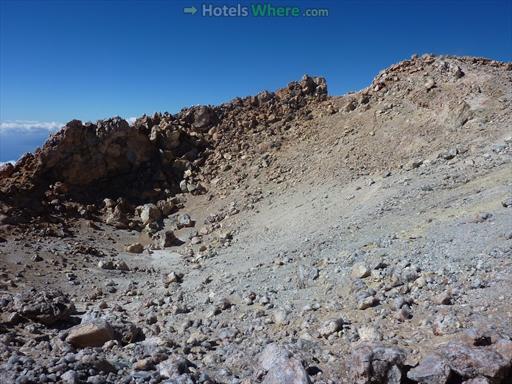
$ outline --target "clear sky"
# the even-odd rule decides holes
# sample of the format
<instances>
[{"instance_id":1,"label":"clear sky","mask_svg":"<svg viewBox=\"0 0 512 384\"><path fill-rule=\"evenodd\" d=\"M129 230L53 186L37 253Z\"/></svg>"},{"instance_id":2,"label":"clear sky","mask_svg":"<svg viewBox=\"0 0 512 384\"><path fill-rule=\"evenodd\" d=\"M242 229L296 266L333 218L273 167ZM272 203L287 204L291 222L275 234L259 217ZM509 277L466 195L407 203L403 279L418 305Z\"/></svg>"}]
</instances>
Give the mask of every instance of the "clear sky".
<instances>
[{"instance_id":1,"label":"clear sky","mask_svg":"<svg viewBox=\"0 0 512 384\"><path fill-rule=\"evenodd\" d=\"M490 1L463 0L347 1L323 0L267 1L274 6L281 5L329 9L328 17L259 18L255 17L205 17L201 15L201 4L227 5L263 3L262 0L244 1L170 0L110 1L100 0L28 1L0 0L0 161L16 159L23 152L34 148L51 129L71 119L93 120L118 115L127 118L157 111L178 112L182 107L194 104L217 104L239 96L252 95L264 89L274 90L305 74L326 76L330 94L340 94L365 87L380 70L415 53L426 53L483 56L505 61L512 61L512 0ZM183 13L183 7L194 6L200 10L194 15ZM37 130L37 137L27 138L27 128L32 135Z\"/></svg>"}]
</instances>

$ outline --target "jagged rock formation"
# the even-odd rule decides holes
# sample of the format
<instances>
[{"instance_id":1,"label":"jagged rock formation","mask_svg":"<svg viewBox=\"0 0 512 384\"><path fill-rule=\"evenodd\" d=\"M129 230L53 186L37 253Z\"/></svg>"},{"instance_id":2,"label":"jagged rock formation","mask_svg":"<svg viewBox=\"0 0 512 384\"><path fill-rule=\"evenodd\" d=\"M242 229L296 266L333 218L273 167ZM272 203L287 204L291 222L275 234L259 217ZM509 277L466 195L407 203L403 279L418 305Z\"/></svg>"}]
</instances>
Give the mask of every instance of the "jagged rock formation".
<instances>
[{"instance_id":1,"label":"jagged rock formation","mask_svg":"<svg viewBox=\"0 0 512 384\"><path fill-rule=\"evenodd\" d=\"M132 201L141 202L154 201L174 195L179 192L198 192L203 188L193 174L199 170L210 178L218 173L219 152L226 156L241 149L257 150L257 145L270 133L266 131L270 124L280 121L289 122L307 115L307 105L323 100L327 97L327 87L324 79L305 76L300 82L294 82L275 93L263 92L254 97L239 98L217 107L201 106L185 109L175 115L166 113L140 117L132 127L124 120L119 117L87 124L75 120L70 122L60 131L50 138L44 146L33 154L27 154L14 165L7 165L0 172L0 199L8 204L23 208L39 208L60 195L64 195L78 202L98 202L105 198L127 198Z\"/></svg>"}]
</instances>

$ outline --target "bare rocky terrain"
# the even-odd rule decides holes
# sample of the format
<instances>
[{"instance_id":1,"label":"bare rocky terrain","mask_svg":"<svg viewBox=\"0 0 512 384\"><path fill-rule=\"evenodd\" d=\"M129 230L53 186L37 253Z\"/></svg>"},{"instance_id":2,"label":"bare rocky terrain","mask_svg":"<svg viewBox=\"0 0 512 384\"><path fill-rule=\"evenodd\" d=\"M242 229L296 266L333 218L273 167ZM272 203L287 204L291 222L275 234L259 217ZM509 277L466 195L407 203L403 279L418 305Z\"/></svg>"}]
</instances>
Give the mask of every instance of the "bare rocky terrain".
<instances>
[{"instance_id":1,"label":"bare rocky terrain","mask_svg":"<svg viewBox=\"0 0 512 384\"><path fill-rule=\"evenodd\" d=\"M173 115L166 113L140 117L132 126L118 117L93 123L71 121L39 150L0 170L0 383L210 383L503 384L512 383L512 64L478 58L425 55L398 63L382 71L366 89L342 96L329 96L325 79L307 76L278 91L233 100L218 106L194 106Z\"/></svg>"}]
</instances>

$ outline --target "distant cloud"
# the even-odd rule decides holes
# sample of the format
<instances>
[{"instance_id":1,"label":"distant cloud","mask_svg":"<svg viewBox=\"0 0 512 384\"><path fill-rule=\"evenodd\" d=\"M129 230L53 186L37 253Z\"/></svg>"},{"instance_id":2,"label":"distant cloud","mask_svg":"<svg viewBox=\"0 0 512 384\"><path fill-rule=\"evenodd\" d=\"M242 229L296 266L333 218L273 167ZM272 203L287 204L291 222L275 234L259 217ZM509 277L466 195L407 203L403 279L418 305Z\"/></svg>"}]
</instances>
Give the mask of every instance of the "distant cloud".
<instances>
[{"instance_id":1,"label":"distant cloud","mask_svg":"<svg viewBox=\"0 0 512 384\"><path fill-rule=\"evenodd\" d=\"M33 130L38 129L50 131L55 131L61 128L64 124L57 122L53 121L49 122L40 121L22 120L15 120L11 121L4 121L0 122L0 131L7 130Z\"/></svg>"},{"instance_id":2,"label":"distant cloud","mask_svg":"<svg viewBox=\"0 0 512 384\"><path fill-rule=\"evenodd\" d=\"M13 165L17 162L13 160L9 161L0 162L0 167L6 164L13 164Z\"/></svg>"},{"instance_id":3,"label":"distant cloud","mask_svg":"<svg viewBox=\"0 0 512 384\"><path fill-rule=\"evenodd\" d=\"M131 125L134 124L137 118L138 117L130 117L125 120Z\"/></svg>"}]
</instances>

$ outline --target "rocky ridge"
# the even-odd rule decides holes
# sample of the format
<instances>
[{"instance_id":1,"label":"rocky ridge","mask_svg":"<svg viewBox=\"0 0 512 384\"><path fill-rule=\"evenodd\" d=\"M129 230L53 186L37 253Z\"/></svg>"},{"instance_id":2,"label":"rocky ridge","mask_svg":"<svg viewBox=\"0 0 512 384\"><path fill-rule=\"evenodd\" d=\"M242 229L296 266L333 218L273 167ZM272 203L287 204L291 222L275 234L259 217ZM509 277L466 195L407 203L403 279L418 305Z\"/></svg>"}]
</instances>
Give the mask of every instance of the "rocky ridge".
<instances>
[{"instance_id":1,"label":"rocky ridge","mask_svg":"<svg viewBox=\"0 0 512 384\"><path fill-rule=\"evenodd\" d=\"M264 137L275 134L269 126L278 122L290 122L308 115L308 105L327 99L327 87L324 79L305 76L300 82L292 82L286 87L274 93L265 91L254 97L240 98L216 107L202 106L188 108L175 115L167 113L141 117L131 126L124 120L118 117L86 124L76 120L70 122L61 130L50 138L44 146L33 154L27 154L14 165L6 164L1 171L1 200L16 207L31 208L52 212L56 198L96 203L106 198L125 198L131 201L146 202L171 197L180 192L198 192L204 188L201 182L208 182L220 172L219 159L229 158L230 154L244 150L253 154ZM200 170L203 176L196 178L195 173Z\"/></svg>"}]
</instances>

